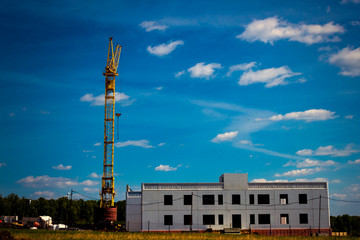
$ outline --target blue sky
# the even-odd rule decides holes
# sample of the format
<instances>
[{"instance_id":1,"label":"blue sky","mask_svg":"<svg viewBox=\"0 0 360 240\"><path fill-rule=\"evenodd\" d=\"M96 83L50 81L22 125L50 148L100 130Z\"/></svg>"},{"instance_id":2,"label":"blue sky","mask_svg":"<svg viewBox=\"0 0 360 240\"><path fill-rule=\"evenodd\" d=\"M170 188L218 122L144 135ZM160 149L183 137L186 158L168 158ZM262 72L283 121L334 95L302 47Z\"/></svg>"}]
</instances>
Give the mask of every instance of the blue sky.
<instances>
[{"instance_id":1,"label":"blue sky","mask_svg":"<svg viewBox=\"0 0 360 240\"><path fill-rule=\"evenodd\" d=\"M129 184L134 189L139 189L142 182L217 182L221 173L248 173L249 181L329 181L331 199L356 200L360 198L360 42L359 0L315 1L108 1L101 3L94 1L5 1L0 2L1 38L0 73L1 127L0 192L4 195L12 193L31 198L55 198L63 196L72 189L92 197L98 197L103 157L103 117L104 72L109 36L123 46L116 82L117 99L116 112L121 112L119 134L115 146L116 200L124 199L125 185ZM331 214L360 214L360 204L342 203L331 201Z\"/></svg>"}]
</instances>

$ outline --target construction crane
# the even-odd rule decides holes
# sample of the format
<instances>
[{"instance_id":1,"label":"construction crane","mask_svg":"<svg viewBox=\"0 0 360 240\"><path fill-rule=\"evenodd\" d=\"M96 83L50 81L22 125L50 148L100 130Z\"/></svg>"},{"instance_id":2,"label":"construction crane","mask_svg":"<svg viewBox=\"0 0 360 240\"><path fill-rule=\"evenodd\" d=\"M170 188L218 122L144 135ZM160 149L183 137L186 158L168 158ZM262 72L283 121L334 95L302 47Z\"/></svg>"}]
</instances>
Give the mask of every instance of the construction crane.
<instances>
[{"instance_id":1,"label":"construction crane","mask_svg":"<svg viewBox=\"0 0 360 240\"><path fill-rule=\"evenodd\" d=\"M105 77L105 106L104 129L104 156L103 167L102 186L102 190L100 194L101 198L100 205L100 209L102 209L102 220L106 222L112 221L116 221L116 214L117 210L114 206L114 199L115 195L114 180L114 133L115 107L115 99L116 95L115 88L115 78L118 74L117 72L120 56L121 50L121 46L117 44L114 49L112 38L111 36L109 39L109 45L108 49L107 62L104 75Z\"/></svg>"}]
</instances>

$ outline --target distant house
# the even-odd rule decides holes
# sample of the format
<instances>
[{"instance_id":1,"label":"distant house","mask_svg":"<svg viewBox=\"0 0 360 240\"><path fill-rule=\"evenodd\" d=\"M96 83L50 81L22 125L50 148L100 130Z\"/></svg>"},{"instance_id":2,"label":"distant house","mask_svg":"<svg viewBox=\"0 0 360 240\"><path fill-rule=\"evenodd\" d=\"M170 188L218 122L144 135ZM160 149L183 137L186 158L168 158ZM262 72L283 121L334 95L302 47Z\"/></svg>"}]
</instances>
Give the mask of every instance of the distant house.
<instances>
[{"instance_id":1,"label":"distant house","mask_svg":"<svg viewBox=\"0 0 360 240\"><path fill-rule=\"evenodd\" d=\"M254 183L248 182L247 174L224 174L220 176L219 183L143 183L141 191L132 191L128 186L126 194L126 222L128 231L132 232L191 231L204 231L209 230L218 231L229 229L251 229L251 232L266 235L308 235L316 233L331 234L329 214L328 186L327 182L274 182Z\"/></svg>"}]
</instances>

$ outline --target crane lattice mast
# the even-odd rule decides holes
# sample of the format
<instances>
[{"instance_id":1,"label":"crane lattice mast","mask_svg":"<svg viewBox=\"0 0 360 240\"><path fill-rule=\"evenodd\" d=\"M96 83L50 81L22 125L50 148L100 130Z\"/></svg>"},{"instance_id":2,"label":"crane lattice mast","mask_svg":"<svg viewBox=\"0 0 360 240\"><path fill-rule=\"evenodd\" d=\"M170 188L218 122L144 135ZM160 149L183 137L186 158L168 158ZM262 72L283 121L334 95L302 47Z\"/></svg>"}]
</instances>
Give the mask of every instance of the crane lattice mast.
<instances>
[{"instance_id":1,"label":"crane lattice mast","mask_svg":"<svg viewBox=\"0 0 360 240\"><path fill-rule=\"evenodd\" d=\"M105 73L102 74L105 76L105 108L104 131L104 157L103 166L102 189L101 194L100 208L109 208L114 206L115 189L114 186L114 173L113 169L114 163L114 131L115 109L115 77L118 75L117 70L119 62L121 50L121 46L116 44L114 52L114 45L113 47L112 37L110 37L109 42L108 52L107 59L107 64L105 69Z\"/></svg>"}]
</instances>

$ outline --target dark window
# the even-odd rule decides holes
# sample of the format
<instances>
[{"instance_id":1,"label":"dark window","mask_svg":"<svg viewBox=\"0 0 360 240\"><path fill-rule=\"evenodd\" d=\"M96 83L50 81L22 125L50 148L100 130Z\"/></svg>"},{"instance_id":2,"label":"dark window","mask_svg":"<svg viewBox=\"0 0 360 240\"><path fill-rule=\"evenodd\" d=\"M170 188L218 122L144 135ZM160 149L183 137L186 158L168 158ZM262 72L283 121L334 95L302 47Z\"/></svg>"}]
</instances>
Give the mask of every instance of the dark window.
<instances>
[{"instance_id":1,"label":"dark window","mask_svg":"<svg viewBox=\"0 0 360 240\"><path fill-rule=\"evenodd\" d=\"M259 214L258 217L259 224L270 224L270 214Z\"/></svg>"},{"instance_id":2,"label":"dark window","mask_svg":"<svg viewBox=\"0 0 360 240\"><path fill-rule=\"evenodd\" d=\"M171 215L164 215L164 225L173 225L173 216Z\"/></svg>"},{"instance_id":3,"label":"dark window","mask_svg":"<svg viewBox=\"0 0 360 240\"><path fill-rule=\"evenodd\" d=\"M250 224L255 224L255 214L250 214Z\"/></svg>"},{"instance_id":4,"label":"dark window","mask_svg":"<svg viewBox=\"0 0 360 240\"><path fill-rule=\"evenodd\" d=\"M308 214L299 214L300 224L308 224Z\"/></svg>"},{"instance_id":5,"label":"dark window","mask_svg":"<svg viewBox=\"0 0 360 240\"><path fill-rule=\"evenodd\" d=\"M280 224L289 224L289 215L287 214L280 214Z\"/></svg>"},{"instance_id":6,"label":"dark window","mask_svg":"<svg viewBox=\"0 0 360 240\"><path fill-rule=\"evenodd\" d=\"M164 195L164 205L173 205L173 196L171 195Z\"/></svg>"},{"instance_id":7,"label":"dark window","mask_svg":"<svg viewBox=\"0 0 360 240\"><path fill-rule=\"evenodd\" d=\"M253 205L255 201L254 200L254 194L250 194L249 196L250 200L249 198L250 201L249 201L251 205Z\"/></svg>"},{"instance_id":8,"label":"dark window","mask_svg":"<svg viewBox=\"0 0 360 240\"><path fill-rule=\"evenodd\" d=\"M288 204L288 195L286 194L280 194L280 204Z\"/></svg>"},{"instance_id":9,"label":"dark window","mask_svg":"<svg viewBox=\"0 0 360 240\"><path fill-rule=\"evenodd\" d=\"M267 194L259 194L258 197L258 204L270 204L270 196Z\"/></svg>"},{"instance_id":10,"label":"dark window","mask_svg":"<svg viewBox=\"0 0 360 240\"><path fill-rule=\"evenodd\" d=\"M223 205L223 195L218 195L218 205Z\"/></svg>"},{"instance_id":11,"label":"dark window","mask_svg":"<svg viewBox=\"0 0 360 240\"><path fill-rule=\"evenodd\" d=\"M238 194L233 194L232 197L232 204L235 205L240 205L241 203L240 199L240 195Z\"/></svg>"},{"instance_id":12,"label":"dark window","mask_svg":"<svg viewBox=\"0 0 360 240\"><path fill-rule=\"evenodd\" d=\"M184 215L184 225L192 225L192 215Z\"/></svg>"},{"instance_id":13,"label":"dark window","mask_svg":"<svg viewBox=\"0 0 360 240\"><path fill-rule=\"evenodd\" d=\"M192 195L184 195L184 205L192 205Z\"/></svg>"},{"instance_id":14,"label":"dark window","mask_svg":"<svg viewBox=\"0 0 360 240\"><path fill-rule=\"evenodd\" d=\"M203 198L203 205L214 205L215 203L215 196L213 195L203 195L202 200Z\"/></svg>"},{"instance_id":15,"label":"dark window","mask_svg":"<svg viewBox=\"0 0 360 240\"><path fill-rule=\"evenodd\" d=\"M203 225L215 225L215 215L203 215Z\"/></svg>"},{"instance_id":16,"label":"dark window","mask_svg":"<svg viewBox=\"0 0 360 240\"><path fill-rule=\"evenodd\" d=\"M307 194L299 194L299 204L307 204Z\"/></svg>"},{"instance_id":17,"label":"dark window","mask_svg":"<svg viewBox=\"0 0 360 240\"><path fill-rule=\"evenodd\" d=\"M223 225L223 215L218 215L218 225Z\"/></svg>"}]
</instances>

